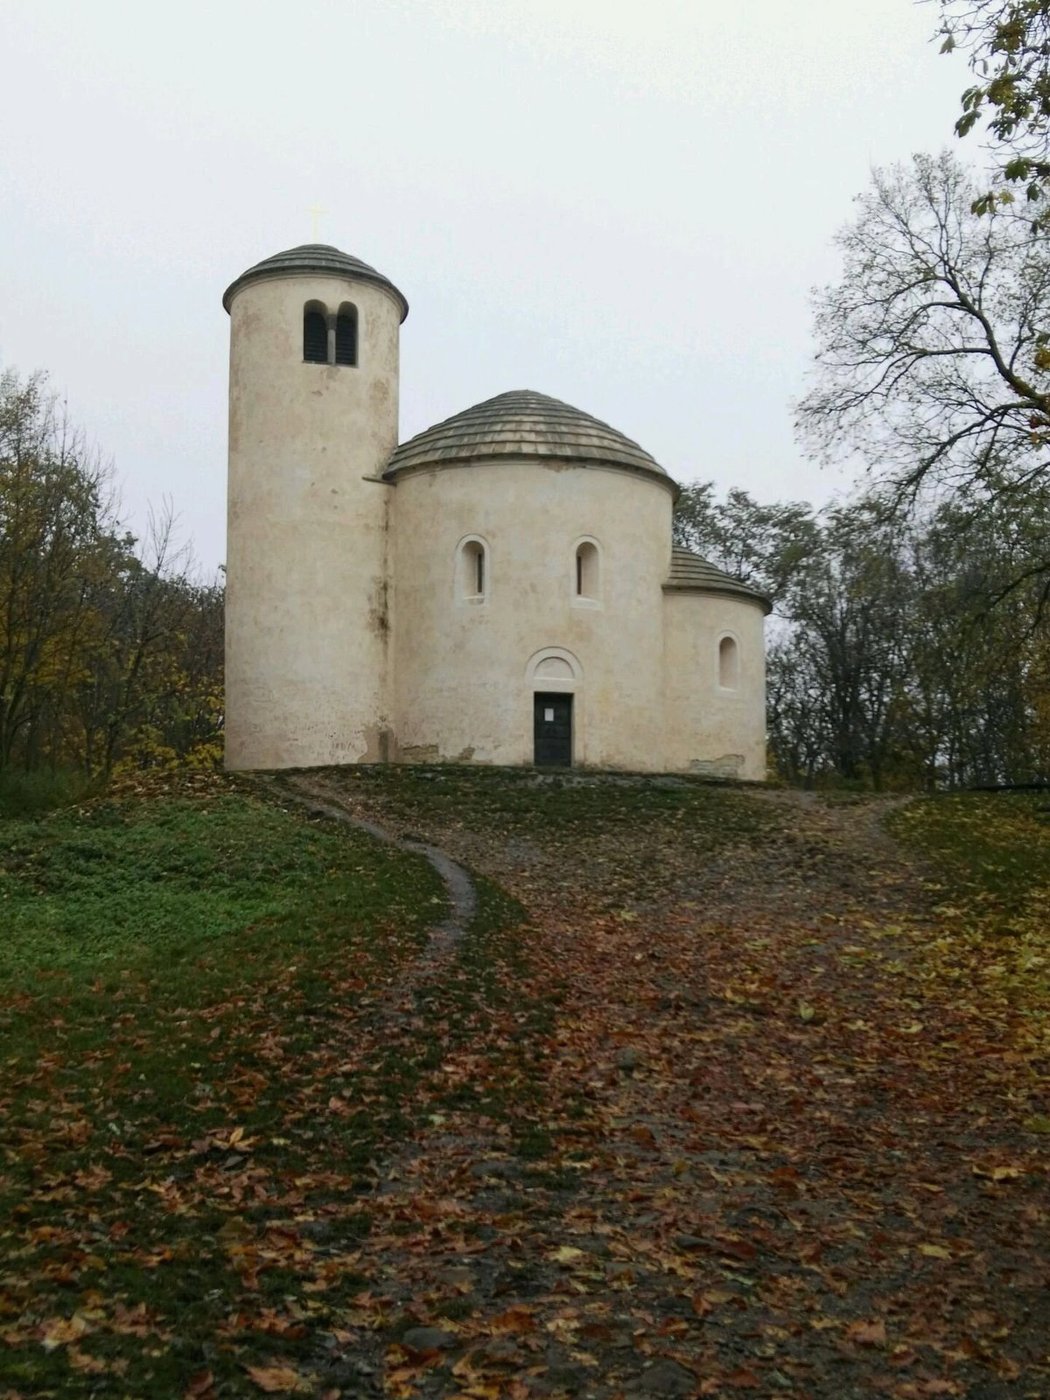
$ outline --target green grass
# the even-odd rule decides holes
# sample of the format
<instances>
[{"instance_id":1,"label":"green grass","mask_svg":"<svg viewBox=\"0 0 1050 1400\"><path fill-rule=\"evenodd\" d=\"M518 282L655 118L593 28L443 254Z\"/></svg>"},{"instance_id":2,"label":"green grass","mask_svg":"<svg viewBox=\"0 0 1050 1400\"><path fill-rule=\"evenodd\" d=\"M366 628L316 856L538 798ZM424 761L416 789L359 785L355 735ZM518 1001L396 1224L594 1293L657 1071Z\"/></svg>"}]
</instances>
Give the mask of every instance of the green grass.
<instances>
[{"instance_id":1,"label":"green grass","mask_svg":"<svg viewBox=\"0 0 1050 1400\"><path fill-rule=\"evenodd\" d=\"M1010 1045L1018 1063L1041 1064L1050 1050L1050 794L1006 793L954 794L918 800L892 814L887 824L892 834L927 864L927 883L936 904L918 927L927 979L958 1003L977 1003L985 1016L996 1014L1001 1022L1003 1047Z\"/></svg>"},{"instance_id":2,"label":"green grass","mask_svg":"<svg viewBox=\"0 0 1050 1400\"><path fill-rule=\"evenodd\" d=\"M79 771L71 770L52 771L45 769L29 772L8 769L0 774L0 819L23 817L38 815L83 799L96 791L97 783Z\"/></svg>"},{"instance_id":3,"label":"green grass","mask_svg":"<svg viewBox=\"0 0 1050 1400\"><path fill-rule=\"evenodd\" d=\"M458 821L476 830L495 828L513 834L635 829L672 820L724 830L727 836L754 834L764 828L767 813L730 786L687 777L660 778L643 775L590 774L584 771L546 774L526 769L447 766L428 768L406 766L333 770L337 780L365 797L374 796L394 807L404 819Z\"/></svg>"},{"instance_id":4,"label":"green grass","mask_svg":"<svg viewBox=\"0 0 1050 1400\"><path fill-rule=\"evenodd\" d=\"M391 1034L390 1001L398 1002L400 978L446 910L444 891L428 863L338 825L244 796L220 780L202 794L128 798L0 825L0 962L6 990L0 998L0 1387L35 1396L182 1395L192 1377L210 1369L222 1395L257 1394L243 1368L289 1360L311 1370L324 1354L323 1337L362 1287L382 1288L358 1256L371 1225L368 1201L385 1159L404 1137L455 1114L509 1123L513 1140L543 1095L542 1069L534 1051L554 1012L529 986L528 950L519 907L495 887L480 881L478 916L439 977L414 986ZM459 1054L475 1070L450 1076L446 1065Z\"/></svg>"},{"instance_id":5,"label":"green grass","mask_svg":"<svg viewBox=\"0 0 1050 1400\"><path fill-rule=\"evenodd\" d=\"M290 1213L282 1188L286 1173L310 1181L334 1156L348 1185L365 1176L383 1141L403 1127L414 1084L413 1057L369 1042L376 1001L446 907L440 882L426 863L329 823L318 823L221 789L205 798L105 802L31 822L0 823L1 964L8 993L0 1003L0 1111L4 1125L0 1213L4 1257L13 1261L0 1282L0 1322L19 1320L0 1365L0 1379L35 1394L180 1394L237 1299L279 1301L290 1279L278 1264L262 1269L254 1286L222 1232L233 1218L253 1237ZM49 1327L75 1316L87 1327L80 1350L105 1371L77 1370L77 1349L48 1345ZM335 1236L347 1250L366 1223L358 1200L348 1191ZM348 1269L339 1274L343 1296L360 1284ZM127 1318L144 1306L140 1324Z\"/></svg>"},{"instance_id":6,"label":"green grass","mask_svg":"<svg viewBox=\"0 0 1050 1400\"><path fill-rule=\"evenodd\" d=\"M1034 896L1050 887L1050 793L1002 793L986 794L950 794L918 800L890 815L887 825L892 834L932 865L947 901L975 913L992 912L1008 920L1029 908Z\"/></svg>"},{"instance_id":7,"label":"green grass","mask_svg":"<svg viewBox=\"0 0 1050 1400\"><path fill-rule=\"evenodd\" d=\"M774 839L787 817L774 803L757 800L749 788L694 778L586 773L537 773L532 770L452 766L330 770L323 778L375 813L393 830L421 835L505 876L516 889L534 891L568 909L580 895L579 868L586 867L589 908L632 914L663 903L676 891L684 899L713 854L735 846L749 849L762 840Z\"/></svg>"},{"instance_id":8,"label":"green grass","mask_svg":"<svg viewBox=\"0 0 1050 1400\"><path fill-rule=\"evenodd\" d=\"M35 822L11 821L0 824L0 902L4 931L0 949L0 975L8 981L62 970L73 978L162 969L166 981L182 984L176 969L188 963L195 983L203 966L254 970L329 930L333 920L358 928L419 898L441 898L440 888L422 865L374 848L365 838L350 838L335 828L314 828L277 810L232 794L219 794L207 801L107 802ZM266 927L265 950L258 936L261 927Z\"/></svg>"}]
</instances>

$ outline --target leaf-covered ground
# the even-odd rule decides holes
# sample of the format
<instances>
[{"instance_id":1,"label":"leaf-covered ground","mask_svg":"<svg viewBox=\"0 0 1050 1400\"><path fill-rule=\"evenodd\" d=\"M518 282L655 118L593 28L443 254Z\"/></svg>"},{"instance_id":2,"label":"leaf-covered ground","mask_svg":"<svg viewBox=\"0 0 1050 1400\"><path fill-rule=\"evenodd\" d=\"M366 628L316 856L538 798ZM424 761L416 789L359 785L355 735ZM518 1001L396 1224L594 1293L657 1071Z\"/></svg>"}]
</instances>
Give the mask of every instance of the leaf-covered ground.
<instances>
[{"instance_id":1,"label":"leaf-covered ground","mask_svg":"<svg viewBox=\"0 0 1050 1400\"><path fill-rule=\"evenodd\" d=\"M151 852L135 822L165 823L170 805L87 808L85 815L0 831L0 902L23 919L0 1056L5 1134L0 1373L10 1395L542 1396L1045 1397L1050 1391L1046 1161L1046 904L1050 880L1050 824L1038 797L839 804L669 780L542 779L526 774L396 770L305 775L287 785L441 846L483 876L479 914L463 939L421 956L442 899L427 866L349 830L222 793L185 798L170 836ZM24 908L44 898L53 928L87 870L108 871L104 830L131 827L146 921L149 886L172 913L137 944L120 880L95 944L40 981L40 938ZM214 883L223 900L212 921L193 900ZM181 941L173 880L188 896Z\"/></svg>"}]
</instances>

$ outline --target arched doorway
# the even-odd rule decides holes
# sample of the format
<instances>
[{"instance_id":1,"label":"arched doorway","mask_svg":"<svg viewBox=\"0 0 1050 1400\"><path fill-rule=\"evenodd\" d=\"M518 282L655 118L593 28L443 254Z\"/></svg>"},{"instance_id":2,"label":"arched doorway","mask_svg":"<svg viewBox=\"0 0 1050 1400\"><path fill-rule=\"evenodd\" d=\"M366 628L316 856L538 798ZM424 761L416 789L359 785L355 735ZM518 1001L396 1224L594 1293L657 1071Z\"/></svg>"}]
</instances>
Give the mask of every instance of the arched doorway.
<instances>
[{"instance_id":1,"label":"arched doorway","mask_svg":"<svg viewBox=\"0 0 1050 1400\"><path fill-rule=\"evenodd\" d=\"M574 761L576 712L574 692L581 678L581 670L578 660L572 653L560 648L547 648L530 658L526 673L532 694L533 726L533 760L537 767L571 767Z\"/></svg>"}]
</instances>

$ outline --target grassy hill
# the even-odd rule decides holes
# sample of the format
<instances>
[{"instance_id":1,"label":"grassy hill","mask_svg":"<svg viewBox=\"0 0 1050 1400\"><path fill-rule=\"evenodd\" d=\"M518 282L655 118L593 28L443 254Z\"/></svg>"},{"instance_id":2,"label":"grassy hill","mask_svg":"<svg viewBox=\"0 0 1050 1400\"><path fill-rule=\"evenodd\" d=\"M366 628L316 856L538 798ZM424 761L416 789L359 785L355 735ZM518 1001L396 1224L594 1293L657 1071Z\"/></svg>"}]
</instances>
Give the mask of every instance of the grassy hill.
<instances>
[{"instance_id":1,"label":"grassy hill","mask_svg":"<svg viewBox=\"0 0 1050 1400\"><path fill-rule=\"evenodd\" d=\"M468 1395L613 1394L627 1386L707 1384L711 1395L800 1387L808 1394L996 1394L1020 1374L1040 1393L1024 1301L1038 1210L1033 1163L1050 1127L1032 1073L1047 1043L1050 828L1045 797L1002 795L849 804L679 780L392 768L326 775L341 800L402 834L437 842L478 873L479 910L465 937L436 953L427 933L446 916L444 887L422 857L219 777L148 786L29 819L0 819L0 1396ZM1010 1275L1011 1318L983 1292L992 1260ZM914 1315L929 1325L921 1340L899 1320Z\"/></svg>"},{"instance_id":2,"label":"grassy hill","mask_svg":"<svg viewBox=\"0 0 1050 1400\"><path fill-rule=\"evenodd\" d=\"M0 822L0 973L0 1119L3 1123L0 1229L4 1266L0 1303L0 1380L24 1395L179 1395L195 1374L208 1370L231 1393L257 1390L224 1330L244 1303L278 1305L294 1275L310 1267L319 1292L303 1301L302 1321L254 1343L251 1358L261 1366L269 1350L295 1348L362 1284L349 1258L368 1221L358 1202L378 1154L428 1113L427 1081L445 1045L476 1012L480 1033L504 955L499 932L517 921L514 907L493 892L482 904L475 934L491 969L450 985L448 999L389 1041L383 1028L391 990L445 911L444 888L427 862L332 823L313 821L216 779L178 785L172 793L103 800L40 818ZM292 1244L278 1232L336 1197L345 1205L323 1248ZM248 1249L246 1240L275 1229L262 1255Z\"/></svg>"}]
</instances>

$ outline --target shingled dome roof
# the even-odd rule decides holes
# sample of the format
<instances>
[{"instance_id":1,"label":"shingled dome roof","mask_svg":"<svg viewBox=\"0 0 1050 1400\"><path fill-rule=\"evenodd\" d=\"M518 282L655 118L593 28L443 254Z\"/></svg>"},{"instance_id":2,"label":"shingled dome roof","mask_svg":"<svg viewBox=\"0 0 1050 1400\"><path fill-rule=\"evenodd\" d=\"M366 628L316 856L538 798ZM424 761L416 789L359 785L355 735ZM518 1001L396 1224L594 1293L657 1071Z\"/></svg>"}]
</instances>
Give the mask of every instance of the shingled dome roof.
<instances>
[{"instance_id":1,"label":"shingled dome roof","mask_svg":"<svg viewBox=\"0 0 1050 1400\"><path fill-rule=\"evenodd\" d=\"M603 422L559 400L531 391L510 391L483 402L428 429L396 448L387 466L386 476L417 468L464 464L496 458L552 458L594 466L604 466L659 476L668 486L674 484L655 460L636 443Z\"/></svg>"},{"instance_id":2,"label":"shingled dome roof","mask_svg":"<svg viewBox=\"0 0 1050 1400\"><path fill-rule=\"evenodd\" d=\"M226 290L223 297L223 306L228 312L233 294L250 282L273 278L322 274L347 277L380 285L390 290L401 304L401 322L408 314L408 301L388 278L361 260L330 245L308 244L283 251L263 260L242 273Z\"/></svg>"},{"instance_id":3,"label":"shingled dome roof","mask_svg":"<svg viewBox=\"0 0 1050 1400\"><path fill-rule=\"evenodd\" d=\"M760 603L766 614L772 612L772 603L768 597L715 566L701 556L685 548L676 546L672 550L670 572L664 588L671 591L690 591L742 598Z\"/></svg>"}]
</instances>

